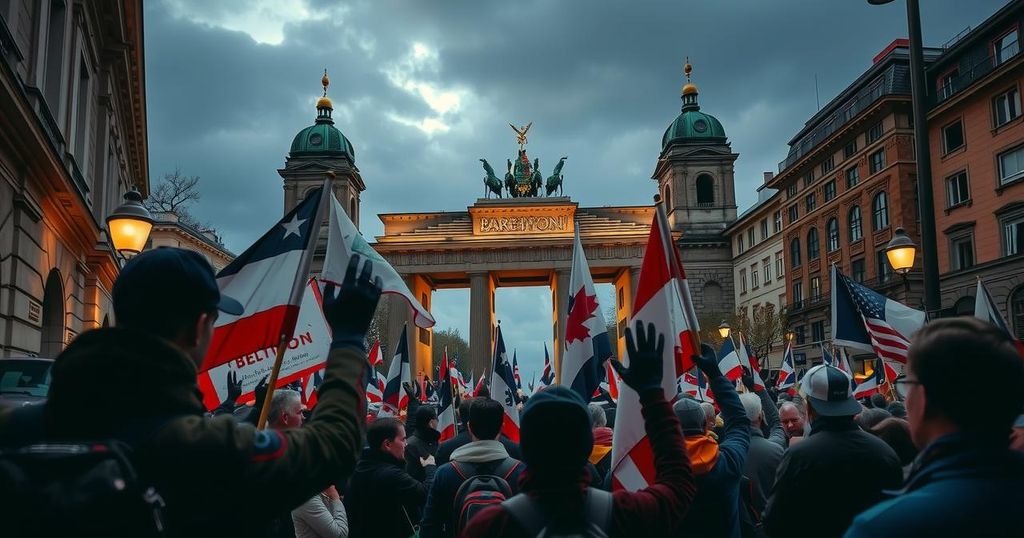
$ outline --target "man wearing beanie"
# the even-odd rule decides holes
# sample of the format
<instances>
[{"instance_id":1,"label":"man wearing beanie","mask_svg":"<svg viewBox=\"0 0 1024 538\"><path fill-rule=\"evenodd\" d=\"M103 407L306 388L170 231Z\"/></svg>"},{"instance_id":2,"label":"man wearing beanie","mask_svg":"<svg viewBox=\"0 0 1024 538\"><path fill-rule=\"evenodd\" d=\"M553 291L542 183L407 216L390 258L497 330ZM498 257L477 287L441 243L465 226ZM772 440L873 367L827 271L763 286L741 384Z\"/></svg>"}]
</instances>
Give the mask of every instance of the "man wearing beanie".
<instances>
[{"instance_id":1,"label":"man wearing beanie","mask_svg":"<svg viewBox=\"0 0 1024 538\"><path fill-rule=\"evenodd\" d=\"M652 323L646 329L637 321L635 344L630 328L625 330L630 364L628 369L613 361L624 383L639 394L646 430L653 452L657 474L653 485L636 492L618 491L611 495L610 508L604 500L608 494L587 487L590 477L586 467L593 445L592 425L586 402L575 392L563 386L549 388L532 397L524 408L520 424L521 450L526 467L520 484L521 494L482 512L473 519L463 533L462 537L534 537L542 528L552 532L577 532L595 525L611 537L634 536L663 536L677 531L696 492L678 423L661 388L664 335L658 335Z\"/></svg>"},{"instance_id":2,"label":"man wearing beanie","mask_svg":"<svg viewBox=\"0 0 1024 538\"><path fill-rule=\"evenodd\" d=\"M436 456L440 434L436 428L438 421L436 409L431 405L422 405L415 410L414 434L409 437L407 446L405 451L406 469L410 476L422 482L427 478L421 460L429 456Z\"/></svg>"},{"instance_id":3,"label":"man wearing beanie","mask_svg":"<svg viewBox=\"0 0 1024 538\"><path fill-rule=\"evenodd\" d=\"M712 437L703 406L693 399L682 399L676 402L673 409L682 427L687 451L697 486L697 492L693 505L682 526L685 536L708 537L740 537L739 510L740 481L743 475L750 439L750 423L733 385L721 372L714 350L705 345L702 359L695 361L708 380L722 413L724 425L720 444Z\"/></svg>"}]
</instances>

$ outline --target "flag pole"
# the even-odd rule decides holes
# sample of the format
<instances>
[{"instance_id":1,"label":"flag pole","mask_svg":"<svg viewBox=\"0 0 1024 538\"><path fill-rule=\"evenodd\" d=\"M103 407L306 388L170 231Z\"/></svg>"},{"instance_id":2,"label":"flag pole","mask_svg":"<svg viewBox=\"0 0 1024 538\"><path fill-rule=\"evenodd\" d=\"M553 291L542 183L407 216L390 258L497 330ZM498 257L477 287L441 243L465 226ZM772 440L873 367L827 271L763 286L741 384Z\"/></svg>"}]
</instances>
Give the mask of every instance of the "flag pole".
<instances>
[{"instance_id":1,"label":"flag pole","mask_svg":"<svg viewBox=\"0 0 1024 538\"><path fill-rule=\"evenodd\" d=\"M656 194L654 198L656 213L656 217L667 234L660 234L664 247L666 252L671 254L672 258L667 261L675 267L679 269L682 277L682 268L679 260L677 251L672 243L670 230L663 202L660 194ZM700 355L701 345L699 333L699 327L690 295L687 290L679 289L683 305L684 314L687 318L687 323L693 346L693 352Z\"/></svg>"},{"instance_id":2,"label":"flag pole","mask_svg":"<svg viewBox=\"0 0 1024 538\"><path fill-rule=\"evenodd\" d=\"M290 294L288 304L297 306L301 304L301 299L306 287L315 249L320 235L321 224L328 201L334 197L331 187L335 175L334 171L327 171L321 190L321 198L313 220L310 227L310 235L307 248L303 252ZM269 415L270 405L279 375L284 353L294 334L295 323L291 323L291 327L286 327L282 334L276 351L275 360L268 382L268 387L257 423L257 431L265 428Z\"/></svg>"}]
</instances>

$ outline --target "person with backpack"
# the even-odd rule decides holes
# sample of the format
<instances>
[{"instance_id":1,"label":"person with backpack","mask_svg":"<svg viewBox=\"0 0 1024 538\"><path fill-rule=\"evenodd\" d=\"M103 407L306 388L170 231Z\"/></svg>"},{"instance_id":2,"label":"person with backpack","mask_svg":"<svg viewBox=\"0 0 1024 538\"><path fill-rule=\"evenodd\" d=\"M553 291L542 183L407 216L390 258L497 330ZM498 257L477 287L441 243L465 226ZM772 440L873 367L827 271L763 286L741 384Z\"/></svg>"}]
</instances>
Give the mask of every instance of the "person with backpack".
<instances>
[{"instance_id":1,"label":"person with backpack","mask_svg":"<svg viewBox=\"0 0 1024 538\"><path fill-rule=\"evenodd\" d=\"M458 448L452 453L450 462L439 467L427 500L421 525L421 538L456 537L474 515L488 506L502 502L519 491L519 479L525 465L509 456L504 446L498 439L504 416L503 406L495 400L478 398L473 400L469 413L469 431L472 441Z\"/></svg>"},{"instance_id":2,"label":"person with backpack","mask_svg":"<svg viewBox=\"0 0 1024 538\"><path fill-rule=\"evenodd\" d=\"M439 444L435 457L437 465L440 466L450 461L452 453L457 449L467 444L472 441L468 429L468 423L470 415L469 409L472 403L480 399L486 399L490 396L478 396L474 397L467 397L463 399L459 406L459 421L462 427L456 436ZM503 435L499 435L498 440L505 448L509 456L516 459L520 459L519 447L520 446Z\"/></svg>"},{"instance_id":3,"label":"person with backpack","mask_svg":"<svg viewBox=\"0 0 1024 538\"><path fill-rule=\"evenodd\" d=\"M653 324L643 325L637 321L636 343L631 329L625 330L630 366L624 369L617 361L612 363L625 384L638 393L645 422L645 428L653 453L656 478L649 487L636 492L618 491L613 494L588 487L591 478L586 467L593 443L592 425L586 402L572 388L555 386L535 394L524 408L520 423L521 448L526 468L520 483L521 493L497 506L489 507L472 519L462 534L463 538L523 537L568 535L624 537L629 536L666 536L677 531L695 495L695 487L678 422L673 414L661 384L663 374L662 357L666 336L657 333ZM706 351L714 362L714 352L708 347Z\"/></svg>"},{"instance_id":4,"label":"person with backpack","mask_svg":"<svg viewBox=\"0 0 1024 538\"><path fill-rule=\"evenodd\" d=\"M48 400L44 406L31 406L0 414L0 446L23 448L0 453L0 498L5 536L153 535L160 526L169 536L258 535L275 515L288 512L351 471L362 443L365 396L361 380L366 366L365 336L381 294L380 277L374 278L369 260L356 275L362 257L353 255L338 294L330 283L323 292L323 311L333 336L316 409L306 426L282 431L258 430L227 415L206 419L196 375L209 344L218 310L235 315L243 313L240 303L220 293L210 263L197 253L177 248L160 248L136 255L122 269L112 289L116 327L93 329L78 336L55 360ZM58 446L79 446L78 452L57 454L52 451Z\"/></svg>"}]
</instances>

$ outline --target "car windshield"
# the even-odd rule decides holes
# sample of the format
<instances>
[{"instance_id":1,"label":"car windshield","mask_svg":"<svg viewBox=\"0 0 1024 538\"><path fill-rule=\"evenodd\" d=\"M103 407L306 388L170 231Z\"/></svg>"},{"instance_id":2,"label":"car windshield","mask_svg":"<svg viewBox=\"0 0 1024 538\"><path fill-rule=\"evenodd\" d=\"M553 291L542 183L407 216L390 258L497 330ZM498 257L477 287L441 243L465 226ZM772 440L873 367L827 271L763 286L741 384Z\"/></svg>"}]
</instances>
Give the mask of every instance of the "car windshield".
<instances>
[{"instance_id":1,"label":"car windshield","mask_svg":"<svg viewBox=\"0 0 1024 538\"><path fill-rule=\"evenodd\" d=\"M9 359L0 361L0 393L25 394L33 396L46 397L50 382L50 373L51 361Z\"/></svg>"}]
</instances>

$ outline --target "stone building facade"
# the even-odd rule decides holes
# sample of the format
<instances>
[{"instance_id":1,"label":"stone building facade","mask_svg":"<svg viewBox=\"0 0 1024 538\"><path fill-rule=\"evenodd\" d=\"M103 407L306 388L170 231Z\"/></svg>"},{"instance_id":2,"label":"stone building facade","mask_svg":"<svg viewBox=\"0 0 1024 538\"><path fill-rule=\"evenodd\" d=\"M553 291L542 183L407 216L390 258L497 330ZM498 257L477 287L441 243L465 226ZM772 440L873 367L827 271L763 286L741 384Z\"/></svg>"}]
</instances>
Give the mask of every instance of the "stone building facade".
<instances>
[{"instance_id":1,"label":"stone building facade","mask_svg":"<svg viewBox=\"0 0 1024 538\"><path fill-rule=\"evenodd\" d=\"M226 248L214 231L209 229L201 230L183 222L179 219L178 215L172 212L156 212L152 214L154 221L146 247L147 250L163 247L173 247L191 250L200 254L210 263L215 272L219 272L234 259L235 255Z\"/></svg>"},{"instance_id":2,"label":"stone building facade","mask_svg":"<svg viewBox=\"0 0 1024 538\"><path fill-rule=\"evenodd\" d=\"M105 217L121 203L122 195L133 186L146 195L149 187L144 78L143 17L141 0L13 0L0 3L0 356L28 355L55 356L73 337L83 331L112 322L110 293L119 265L104 235Z\"/></svg>"}]
</instances>

